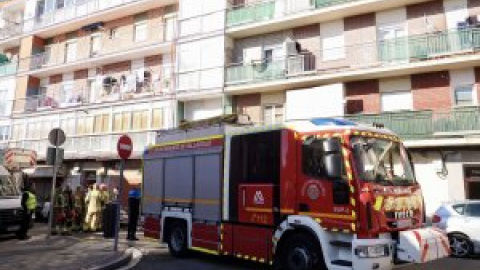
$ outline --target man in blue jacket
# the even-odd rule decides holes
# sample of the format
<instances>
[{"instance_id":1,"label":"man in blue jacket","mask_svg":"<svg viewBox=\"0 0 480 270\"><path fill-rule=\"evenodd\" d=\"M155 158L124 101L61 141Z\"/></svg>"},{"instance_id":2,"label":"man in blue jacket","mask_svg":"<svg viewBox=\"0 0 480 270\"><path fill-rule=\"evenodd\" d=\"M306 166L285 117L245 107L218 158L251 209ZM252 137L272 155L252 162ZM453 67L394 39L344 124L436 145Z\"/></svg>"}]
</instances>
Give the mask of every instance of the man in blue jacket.
<instances>
[{"instance_id":1,"label":"man in blue jacket","mask_svg":"<svg viewBox=\"0 0 480 270\"><path fill-rule=\"evenodd\" d=\"M134 188L129 191L128 196L128 229L127 240L133 241L137 241L136 233L139 215L140 209L140 191L138 188Z\"/></svg>"}]
</instances>

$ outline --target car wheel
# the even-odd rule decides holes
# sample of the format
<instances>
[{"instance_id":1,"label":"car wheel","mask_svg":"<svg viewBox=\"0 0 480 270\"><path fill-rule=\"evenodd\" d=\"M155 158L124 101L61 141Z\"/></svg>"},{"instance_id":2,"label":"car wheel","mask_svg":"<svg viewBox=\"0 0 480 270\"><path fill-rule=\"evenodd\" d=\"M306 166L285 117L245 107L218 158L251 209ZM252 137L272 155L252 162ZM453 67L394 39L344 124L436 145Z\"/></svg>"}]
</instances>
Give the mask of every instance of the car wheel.
<instances>
[{"instance_id":1,"label":"car wheel","mask_svg":"<svg viewBox=\"0 0 480 270\"><path fill-rule=\"evenodd\" d=\"M473 245L469 238L467 236L460 234L452 234L450 235L449 236L449 242L452 256L460 258L464 258L469 256L472 254L473 250Z\"/></svg>"}]
</instances>

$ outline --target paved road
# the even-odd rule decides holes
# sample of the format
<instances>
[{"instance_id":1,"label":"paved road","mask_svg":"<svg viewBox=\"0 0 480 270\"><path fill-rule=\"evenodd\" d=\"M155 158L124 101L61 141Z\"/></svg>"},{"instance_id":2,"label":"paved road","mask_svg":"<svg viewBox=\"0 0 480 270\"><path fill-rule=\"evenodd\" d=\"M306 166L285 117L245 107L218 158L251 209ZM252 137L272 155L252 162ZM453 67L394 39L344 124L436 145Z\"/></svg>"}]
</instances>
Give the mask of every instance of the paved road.
<instances>
[{"instance_id":1,"label":"paved road","mask_svg":"<svg viewBox=\"0 0 480 270\"><path fill-rule=\"evenodd\" d=\"M258 264L254 264L234 259L221 258L210 256L205 256L201 254L195 254L192 258L179 260L171 257L165 249L161 249L144 256L141 262L132 269L135 270L156 270L160 269L165 270L175 270L179 269L186 270L198 270L202 269L215 270L246 270L269 269ZM411 265L398 267L399 270L476 270L480 269L480 258L464 260L449 258L422 265Z\"/></svg>"}]
</instances>

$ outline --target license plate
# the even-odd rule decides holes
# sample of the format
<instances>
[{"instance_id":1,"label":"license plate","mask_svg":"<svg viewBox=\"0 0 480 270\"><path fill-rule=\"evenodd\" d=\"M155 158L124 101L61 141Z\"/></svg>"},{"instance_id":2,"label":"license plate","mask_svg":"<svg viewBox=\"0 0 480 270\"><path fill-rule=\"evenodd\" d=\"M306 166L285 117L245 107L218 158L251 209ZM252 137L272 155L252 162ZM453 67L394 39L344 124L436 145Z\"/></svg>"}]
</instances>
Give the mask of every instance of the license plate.
<instances>
[{"instance_id":1,"label":"license plate","mask_svg":"<svg viewBox=\"0 0 480 270\"><path fill-rule=\"evenodd\" d=\"M412 226L412 220L410 219L406 219L408 220L398 220L397 223L397 228L407 228Z\"/></svg>"},{"instance_id":2,"label":"license plate","mask_svg":"<svg viewBox=\"0 0 480 270\"><path fill-rule=\"evenodd\" d=\"M20 226L11 226L7 228L7 231L10 232L17 232L20 228Z\"/></svg>"},{"instance_id":3,"label":"license plate","mask_svg":"<svg viewBox=\"0 0 480 270\"><path fill-rule=\"evenodd\" d=\"M380 257L385 256L385 247L383 246L369 246L368 249L369 257Z\"/></svg>"}]
</instances>

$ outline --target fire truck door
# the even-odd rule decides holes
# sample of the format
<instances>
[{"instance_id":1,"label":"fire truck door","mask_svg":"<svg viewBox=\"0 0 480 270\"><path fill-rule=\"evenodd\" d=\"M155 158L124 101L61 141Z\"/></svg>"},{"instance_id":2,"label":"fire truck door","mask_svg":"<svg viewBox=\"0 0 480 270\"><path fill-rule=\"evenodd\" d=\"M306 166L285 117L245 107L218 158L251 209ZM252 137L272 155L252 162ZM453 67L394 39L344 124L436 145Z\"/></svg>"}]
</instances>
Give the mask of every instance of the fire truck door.
<instances>
[{"instance_id":1,"label":"fire truck door","mask_svg":"<svg viewBox=\"0 0 480 270\"><path fill-rule=\"evenodd\" d=\"M240 185L239 190L238 206L239 220L242 223L252 223L266 225L273 225L274 221L274 215L279 209L274 205L274 191L277 187L272 184L243 184L245 185Z\"/></svg>"}]
</instances>

